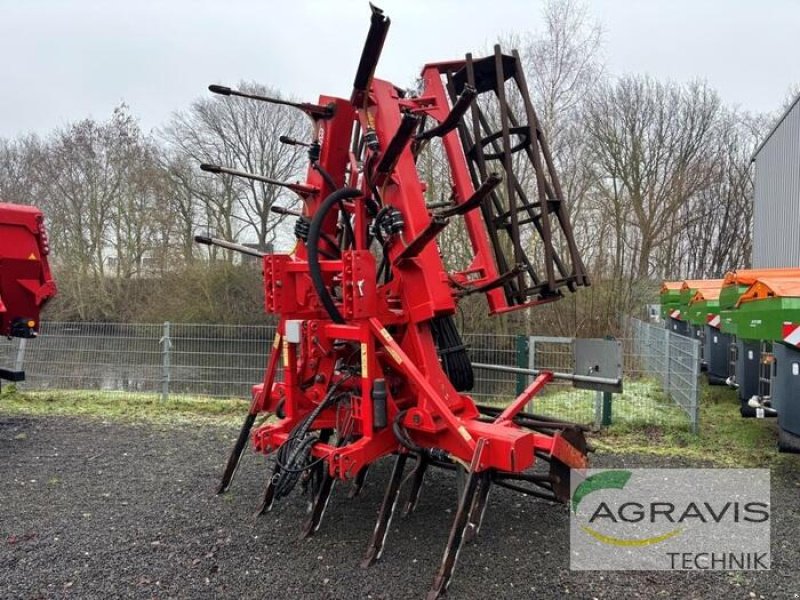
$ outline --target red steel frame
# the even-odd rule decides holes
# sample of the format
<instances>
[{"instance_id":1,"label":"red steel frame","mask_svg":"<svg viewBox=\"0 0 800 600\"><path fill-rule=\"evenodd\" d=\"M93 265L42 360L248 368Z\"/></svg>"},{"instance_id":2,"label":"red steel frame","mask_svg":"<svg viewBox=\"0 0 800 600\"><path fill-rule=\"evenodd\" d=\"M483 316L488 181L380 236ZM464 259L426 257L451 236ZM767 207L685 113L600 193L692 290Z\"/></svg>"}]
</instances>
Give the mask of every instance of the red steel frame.
<instances>
[{"instance_id":1,"label":"red steel frame","mask_svg":"<svg viewBox=\"0 0 800 600\"><path fill-rule=\"evenodd\" d=\"M335 106L334 117L318 122L318 138L321 145L320 164L331 174L337 186L347 185L361 189L364 195L345 205L356 235L355 248L343 251L340 259L319 261L328 282L336 281L344 292L341 308L346 324L333 323L317 299L310 281L306 247L300 242L291 254L274 254L264 257L266 311L280 316L275 345L263 383L255 387L251 413L276 412L281 405L284 419L260 426L252 435L257 451L269 453L284 443L293 427L318 404L334 381L352 391L353 442L343 446L317 442L311 454L325 459L331 476L347 480L374 461L391 453L406 452L389 427L374 428L371 393L375 378L384 378L389 385L388 422L404 409L403 425L419 446L440 448L456 460L469 464L480 438L487 440L477 470L494 469L518 473L532 466L536 451L542 451L571 467L585 467L585 456L557 434L547 435L516 426L511 419L548 380L541 377L492 424L478 419L479 413L471 397L456 391L441 367L429 324L431 318L455 313L456 301L451 281L469 281L476 286L499 277L479 211L464 214L475 258L467 271L447 274L436 243L426 243L416 255L408 257L405 243L392 243L388 249L394 276L388 284L376 284L376 259L364 244L369 219L364 200L370 192L357 163L374 164L382 155L368 148L364 157L356 157L350 148L354 127L374 131L384 147L399 129L404 112L424 114L439 122L451 111L439 71L445 63L427 65L422 72L424 89L418 97L404 99L392 83L374 78L362 105L354 105L349 100L322 96L318 104ZM406 145L381 188L382 205L397 208L405 218L404 242L423 236L432 219L410 145ZM458 135L454 130L442 137L452 174L455 203L463 203L475 192ZM344 357L333 345L345 341L359 345L361 361L360 377L333 372L336 360ZM305 196L304 215L313 216L323 198L332 192L316 169L308 169L307 185L315 191ZM495 288L486 293L492 314L510 310L501 289ZM338 407L322 411L313 429L336 428ZM300 343L290 343L285 339L286 321L301 320L303 334ZM326 233L336 235L336 218L329 218ZM276 382L279 354L282 362L283 381Z\"/></svg>"},{"instance_id":2,"label":"red steel frame","mask_svg":"<svg viewBox=\"0 0 800 600\"><path fill-rule=\"evenodd\" d=\"M444 556L427 598L437 600L446 594L462 543L478 534L491 485L553 500L568 500L570 468L586 468L587 445L580 427L520 412L554 376L543 372L506 409L478 406L466 392L474 382L468 357L452 319L459 299L468 293L485 293L490 314L504 313L561 297L560 287L587 285L565 213L557 212L574 263L571 275L555 253L548 219L551 209L563 211L558 183L521 74L518 55L505 56L495 47L495 86L503 129L471 141L463 117L471 109L474 129L481 118L475 97L486 89L487 62L460 61L425 65L420 93L410 97L391 83L373 77L389 24L381 10L371 5L372 19L350 99L321 96L318 104L294 103L213 85L211 92L295 106L313 119L315 137L309 147L310 165L305 183L290 184L216 165L200 165L206 171L241 176L287 187L303 198L303 210L294 227L299 241L292 253L263 256L265 310L280 318L263 382L254 386L251 407L225 469L218 492L227 490L247 441L251 438L257 452L278 454L258 513L270 509L275 499L287 495L301 479L314 496L304 536L313 535L320 523L335 480L353 480L352 495L360 490L369 465L386 456L397 455L362 567L371 565L382 553L409 456L416 460L405 512L414 511L427 467L465 468L467 473ZM452 203L438 213L425 203L426 186L415 167L418 150L433 137L441 137L452 177ZM435 239L452 218L464 218L473 257L465 271L447 272ZM536 227L543 244L547 279L539 278L521 244L519 210ZM512 146L503 85L510 75L525 100L527 126L515 128L523 140ZM538 202L530 203L514 178L511 153L524 148L536 172ZM506 181L505 205L498 189L502 177L485 169L486 161L501 158ZM450 103L453 78L461 73L469 82ZM200 235L197 241L221 245L251 254L251 249ZM512 260L496 237L501 226L514 247ZM550 473L526 472L539 457L550 462ZM481 154L485 145L501 138L503 150ZM258 414L276 415L252 430ZM473 75L477 63L484 72L481 86ZM425 122L438 124L423 131ZM506 74L505 63L516 65Z\"/></svg>"}]
</instances>

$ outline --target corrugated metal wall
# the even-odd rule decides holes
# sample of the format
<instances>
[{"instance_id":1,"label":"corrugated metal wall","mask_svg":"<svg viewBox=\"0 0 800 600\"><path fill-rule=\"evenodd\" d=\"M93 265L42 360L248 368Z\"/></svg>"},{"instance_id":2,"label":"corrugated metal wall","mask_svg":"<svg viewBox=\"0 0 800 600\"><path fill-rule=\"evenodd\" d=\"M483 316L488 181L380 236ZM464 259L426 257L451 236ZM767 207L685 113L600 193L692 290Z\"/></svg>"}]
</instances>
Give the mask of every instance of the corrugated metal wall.
<instances>
[{"instance_id":1,"label":"corrugated metal wall","mask_svg":"<svg viewBox=\"0 0 800 600\"><path fill-rule=\"evenodd\" d=\"M755 189L753 259L753 267L789 267L800 266L800 96L755 153Z\"/></svg>"}]
</instances>

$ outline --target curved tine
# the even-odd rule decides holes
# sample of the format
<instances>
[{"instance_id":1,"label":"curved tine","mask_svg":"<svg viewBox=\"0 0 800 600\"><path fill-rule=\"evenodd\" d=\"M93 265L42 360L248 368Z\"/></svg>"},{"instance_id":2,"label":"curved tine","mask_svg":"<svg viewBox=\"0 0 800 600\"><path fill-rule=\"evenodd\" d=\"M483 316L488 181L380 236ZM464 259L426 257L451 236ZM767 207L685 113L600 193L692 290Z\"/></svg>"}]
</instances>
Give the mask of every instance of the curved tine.
<instances>
[{"instance_id":1,"label":"curved tine","mask_svg":"<svg viewBox=\"0 0 800 600\"><path fill-rule=\"evenodd\" d=\"M409 516L415 510L419 500L421 488L424 480L424 477L430 462L426 456L420 455L418 458L418 463L413 472L412 486L403 513L404 518Z\"/></svg>"},{"instance_id":2,"label":"curved tine","mask_svg":"<svg viewBox=\"0 0 800 600\"><path fill-rule=\"evenodd\" d=\"M350 491L348 497L352 499L358 496L361 492L364 486L368 474L369 468L367 464L366 466L362 467L357 474Z\"/></svg>"},{"instance_id":3,"label":"curved tine","mask_svg":"<svg viewBox=\"0 0 800 600\"><path fill-rule=\"evenodd\" d=\"M389 481L373 534L364 559L361 564L362 568L367 568L379 560L382 554L391 521L398 499L403 477L403 473L408 454L403 453L398 455Z\"/></svg>"},{"instance_id":4,"label":"curved tine","mask_svg":"<svg viewBox=\"0 0 800 600\"><path fill-rule=\"evenodd\" d=\"M229 488L239 464L245 447L249 438L251 430L256 418L256 414L251 411L246 417L240 430L240 433L228 459L222 478L216 492L218 495L226 492Z\"/></svg>"},{"instance_id":5,"label":"curved tine","mask_svg":"<svg viewBox=\"0 0 800 600\"><path fill-rule=\"evenodd\" d=\"M274 500L275 482L280 475L280 468L276 465L271 476L268 480L265 488L262 501L256 511L254 516L258 517L271 510Z\"/></svg>"},{"instance_id":6,"label":"curved tine","mask_svg":"<svg viewBox=\"0 0 800 600\"><path fill-rule=\"evenodd\" d=\"M464 542L469 543L475 540L479 532L485 513L488 502L488 498L492 481L492 475L491 471L486 471L481 474L481 478L478 484L478 488L471 508L466 529L464 535Z\"/></svg>"}]
</instances>

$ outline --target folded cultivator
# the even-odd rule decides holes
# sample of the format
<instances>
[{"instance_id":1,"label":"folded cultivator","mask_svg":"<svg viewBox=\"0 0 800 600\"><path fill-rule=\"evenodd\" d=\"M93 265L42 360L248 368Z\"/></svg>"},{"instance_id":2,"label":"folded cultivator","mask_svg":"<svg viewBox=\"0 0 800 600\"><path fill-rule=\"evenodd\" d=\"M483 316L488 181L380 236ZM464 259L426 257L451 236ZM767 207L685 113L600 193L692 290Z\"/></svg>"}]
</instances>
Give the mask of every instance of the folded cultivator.
<instances>
[{"instance_id":1,"label":"folded cultivator","mask_svg":"<svg viewBox=\"0 0 800 600\"><path fill-rule=\"evenodd\" d=\"M414 461L406 512L413 512L426 475L433 468L460 470L466 474L456 516L430 597L444 596L462 543L477 535L492 485L554 500L568 499L569 469L586 467L586 443L580 427L520 411L553 377L544 371L505 409L477 406L466 392L473 386L472 364L453 319L459 299L475 293L485 294L491 315L554 300L589 283L576 249L558 178L529 96L518 53L503 54L498 46L492 56L425 65L419 91L413 95L373 76L390 21L373 6L371 25L349 99L321 96L317 104L290 103L311 117L314 137L308 142L282 138L285 143L308 145L310 165L305 183L278 182L218 165L201 165L205 171L244 177L289 188L304 200L294 227L298 242L292 254L263 254L266 311L280 318L263 383L254 387L252 404L218 490L226 491L249 438L257 451L275 456L274 472L269 476L260 511L268 510L299 483L314 497L305 536L318 530L335 481L348 481L357 495L373 462L394 455L394 466L363 565L369 566L381 556L409 461ZM418 173L415 160L433 138L440 138L449 164L452 192L448 201L426 204L426 185ZM456 219L463 219L473 252L471 264L463 271L447 272L435 238ZM211 92L269 102L284 102L213 85ZM255 252L223 241L200 237L199 242ZM549 464L549 471L533 470L537 458ZM253 429L258 415L275 415Z\"/></svg>"}]
</instances>

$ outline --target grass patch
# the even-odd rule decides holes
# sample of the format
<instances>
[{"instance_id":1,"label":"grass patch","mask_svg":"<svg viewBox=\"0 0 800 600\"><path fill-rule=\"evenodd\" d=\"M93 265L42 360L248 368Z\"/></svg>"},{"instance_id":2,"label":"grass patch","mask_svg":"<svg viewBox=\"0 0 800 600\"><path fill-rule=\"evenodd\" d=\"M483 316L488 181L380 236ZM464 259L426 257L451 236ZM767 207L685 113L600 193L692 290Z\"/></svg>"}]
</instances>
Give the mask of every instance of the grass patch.
<instances>
[{"instance_id":1,"label":"grass patch","mask_svg":"<svg viewBox=\"0 0 800 600\"><path fill-rule=\"evenodd\" d=\"M614 394L612 402L612 415L614 426L645 427L654 422L673 428L688 427L686 414L662 392L660 387L654 380L646 379L626 380L621 394ZM567 384L555 382L551 384L533 400L533 412L583 424L591 424L595 422L596 391L573 388ZM480 399L479 402L498 406L507 406L511 398L493 398L488 400Z\"/></svg>"},{"instance_id":2,"label":"grass patch","mask_svg":"<svg viewBox=\"0 0 800 600\"><path fill-rule=\"evenodd\" d=\"M238 399L225 399L190 396L172 396L163 402L157 394L86 391L68 391L62 390L27 392L16 391L12 386L6 386L0 395L0 409L1 413L40 416L78 416L131 421L170 422L185 422L210 421L216 423L240 423L249 408L249 401Z\"/></svg>"},{"instance_id":3,"label":"grass patch","mask_svg":"<svg viewBox=\"0 0 800 600\"><path fill-rule=\"evenodd\" d=\"M734 467L762 467L800 460L798 456L777 453L777 424L775 419L745 419L740 416L738 399L735 391L721 386L709 386L703 382L701 389L700 416L700 430L698 436L691 433L685 420L682 426L667 423L642 427L636 427L623 423L616 424L595 437L594 442L599 451L611 453L634 453L686 458L694 460L705 460L717 466Z\"/></svg>"},{"instance_id":4,"label":"grass patch","mask_svg":"<svg viewBox=\"0 0 800 600\"><path fill-rule=\"evenodd\" d=\"M742 419L739 414L739 404L734 391L724 387L701 386L700 435L692 434L685 414L666 397L655 382L647 379L625 382L625 393L613 396L613 426L591 436L598 452L621 454L645 454L705 461L718 466L739 467L791 464L796 468L800 462L800 456L777 453L777 427L774 419ZM5 386L0 397L0 413L40 416L77 416L128 421L142 421L162 423L208 423L238 426L248 409L249 402L241 399L225 399L174 395L162 402L157 394L79 391L56 391L18 392L11 386ZM590 423L594 421L595 392L568 388L556 388L536 399L534 404L536 412L578 422ZM502 406L508 405L508 398L489 399L481 398L480 402Z\"/></svg>"}]
</instances>

